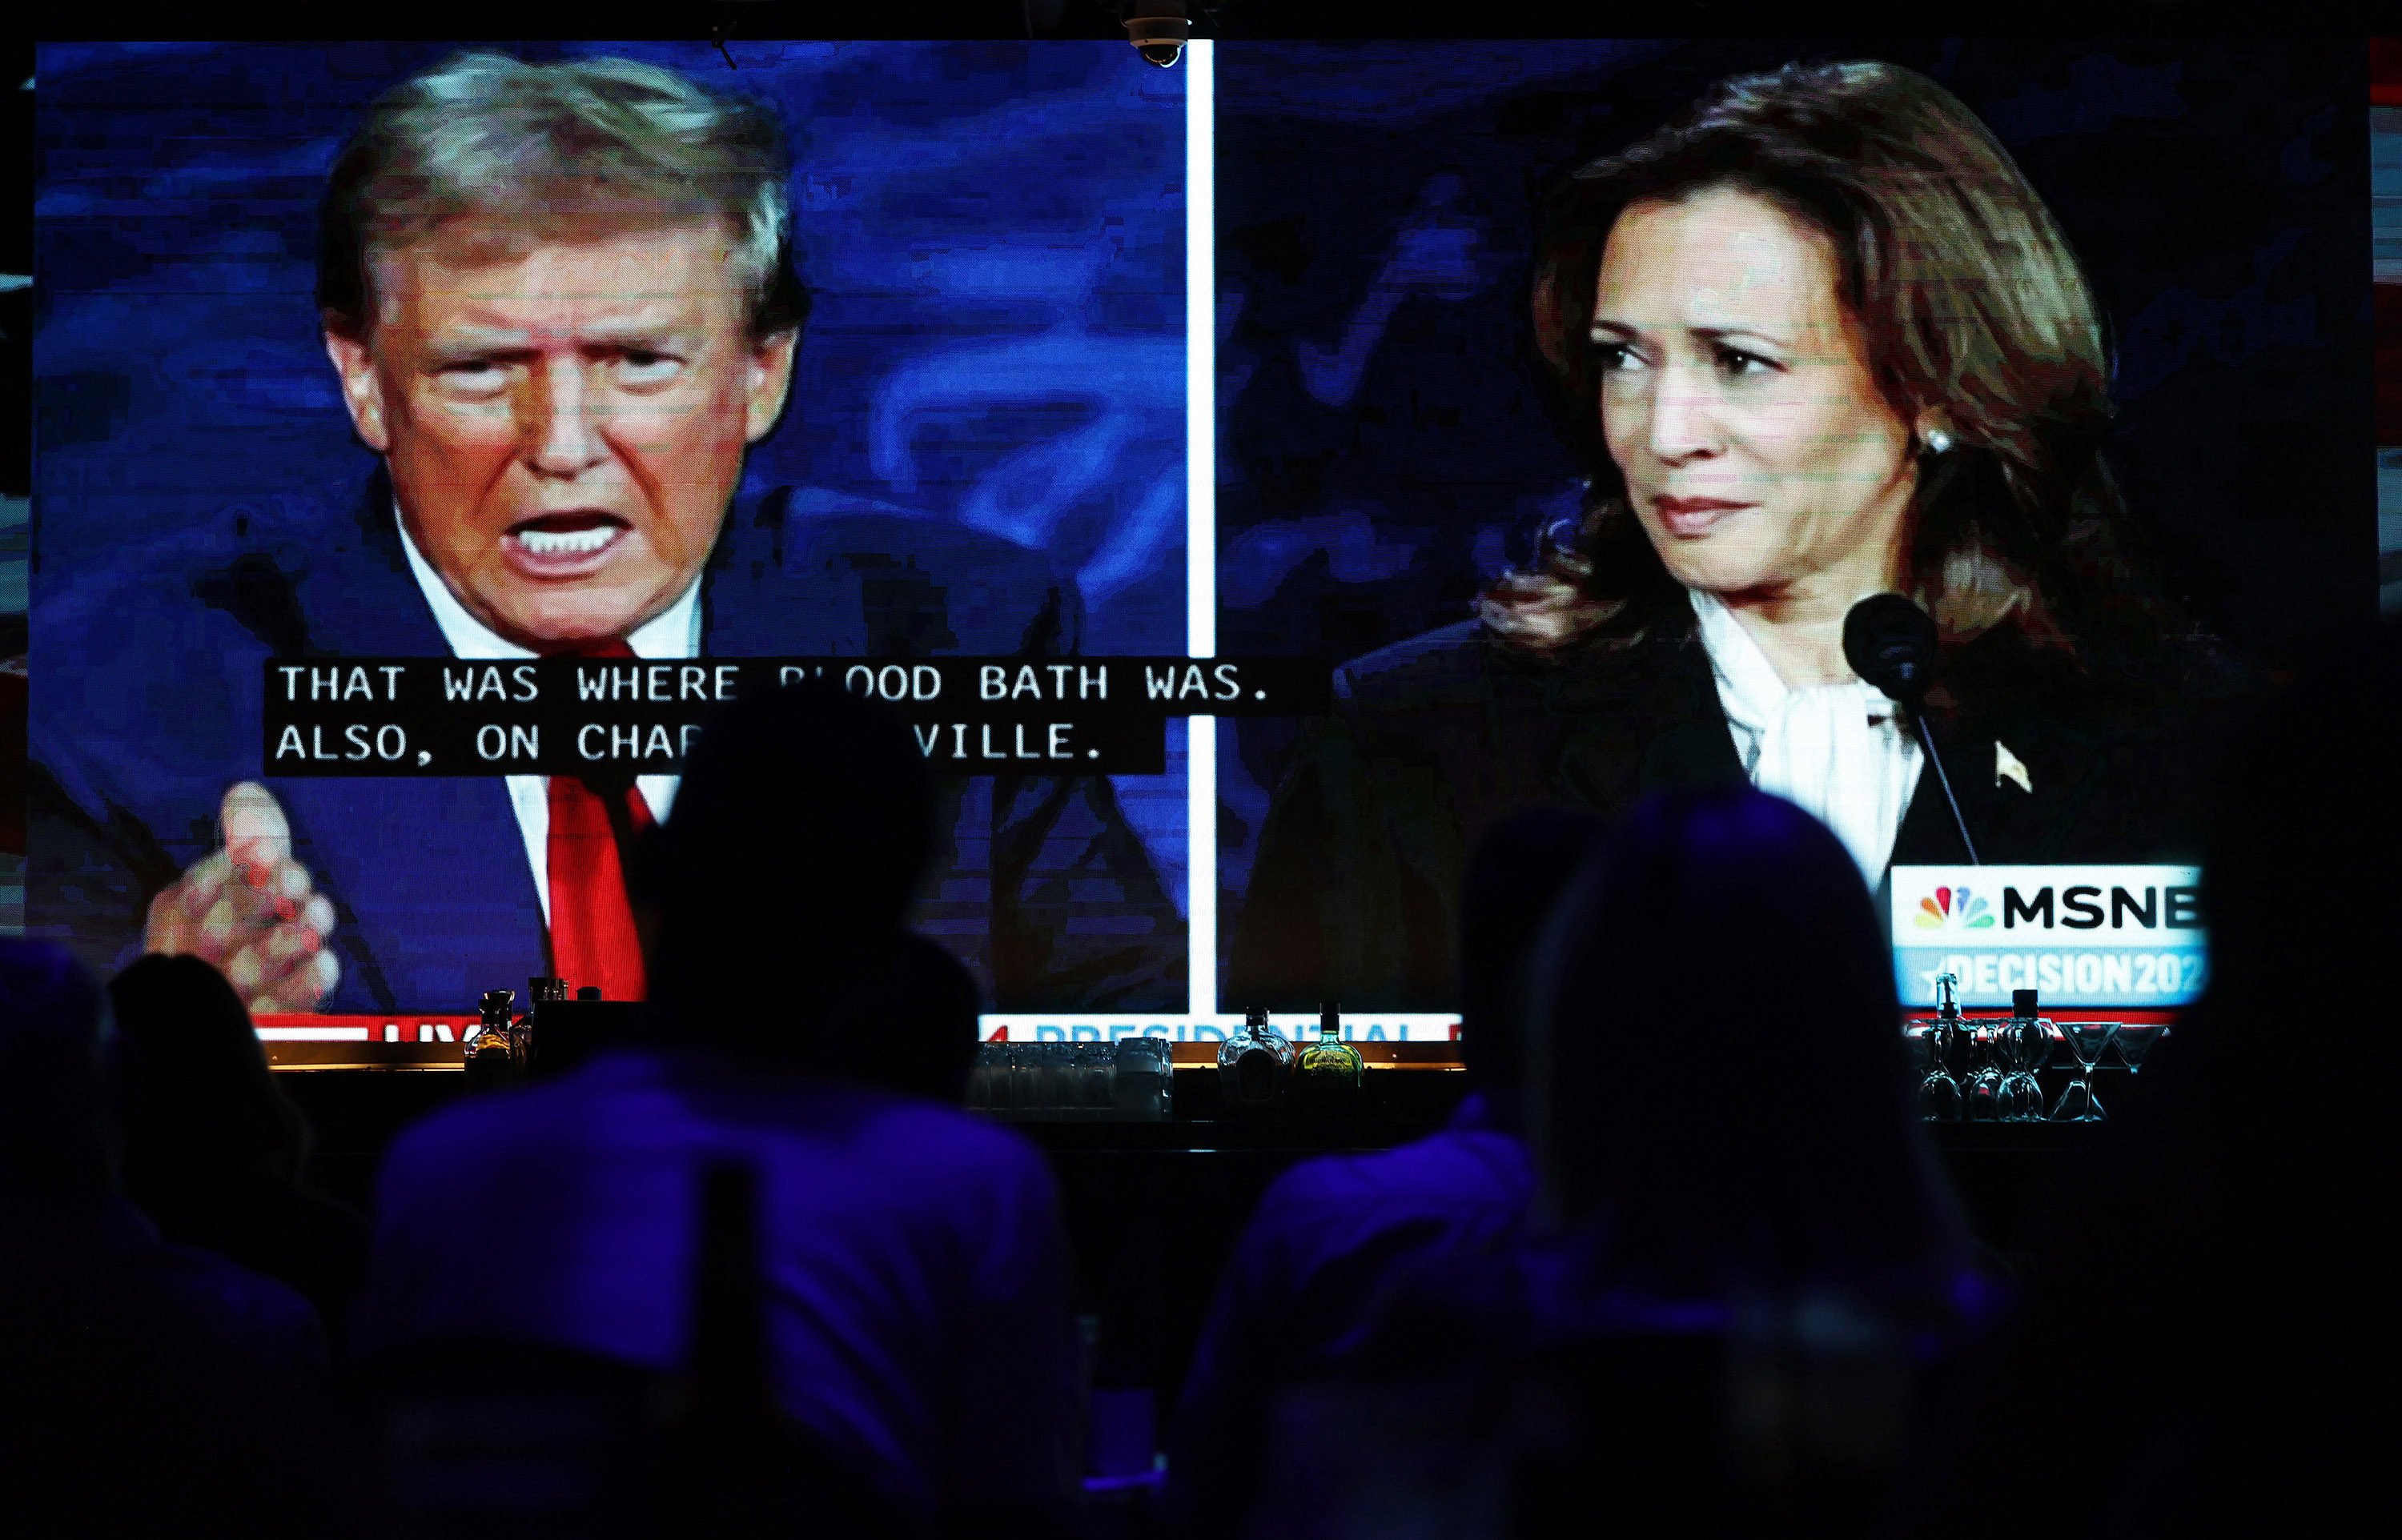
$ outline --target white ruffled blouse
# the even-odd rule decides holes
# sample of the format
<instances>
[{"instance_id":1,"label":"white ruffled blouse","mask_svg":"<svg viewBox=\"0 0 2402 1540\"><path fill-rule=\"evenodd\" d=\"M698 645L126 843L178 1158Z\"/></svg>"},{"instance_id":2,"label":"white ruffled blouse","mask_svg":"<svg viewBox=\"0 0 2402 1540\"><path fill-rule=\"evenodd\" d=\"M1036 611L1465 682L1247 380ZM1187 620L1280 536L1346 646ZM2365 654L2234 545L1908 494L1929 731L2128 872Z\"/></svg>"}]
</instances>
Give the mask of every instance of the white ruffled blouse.
<instances>
[{"instance_id":1,"label":"white ruffled blouse","mask_svg":"<svg viewBox=\"0 0 2402 1540\"><path fill-rule=\"evenodd\" d=\"M1789 800L1828 825L1853 853L1871 888L1881 882L1921 769L1921 749L1902 722L1898 705L1863 680L1798 688L1787 685L1745 626L1722 602L1706 591L1688 589L1703 644L1709 656L1721 705L1747 775L1757 789Z\"/></svg>"}]
</instances>

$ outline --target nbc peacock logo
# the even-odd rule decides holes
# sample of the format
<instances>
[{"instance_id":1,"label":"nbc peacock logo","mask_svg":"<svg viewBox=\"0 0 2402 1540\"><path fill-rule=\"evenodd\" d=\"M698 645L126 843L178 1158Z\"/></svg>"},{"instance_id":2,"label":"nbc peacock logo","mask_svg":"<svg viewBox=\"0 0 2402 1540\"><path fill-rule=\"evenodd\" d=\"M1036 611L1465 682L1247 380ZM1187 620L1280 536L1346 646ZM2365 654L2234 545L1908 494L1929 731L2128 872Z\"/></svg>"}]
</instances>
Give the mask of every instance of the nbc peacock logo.
<instances>
[{"instance_id":1,"label":"nbc peacock logo","mask_svg":"<svg viewBox=\"0 0 2402 1540\"><path fill-rule=\"evenodd\" d=\"M1995 923L1990 901L1965 887L1937 887L1930 896L1922 897L1913 918L1916 928L1930 929L1991 928Z\"/></svg>"}]
</instances>

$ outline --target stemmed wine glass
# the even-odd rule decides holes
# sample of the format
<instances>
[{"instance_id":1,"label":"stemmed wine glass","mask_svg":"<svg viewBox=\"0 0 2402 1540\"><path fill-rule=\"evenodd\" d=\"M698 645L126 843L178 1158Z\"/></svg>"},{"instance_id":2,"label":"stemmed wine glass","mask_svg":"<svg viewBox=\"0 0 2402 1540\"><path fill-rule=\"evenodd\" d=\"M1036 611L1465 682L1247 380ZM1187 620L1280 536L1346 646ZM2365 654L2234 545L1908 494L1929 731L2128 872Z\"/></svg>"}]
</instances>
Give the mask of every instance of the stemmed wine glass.
<instances>
[{"instance_id":1,"label":"stemmed wine glass","mask_svg":"<svg viewBox=\"0 0 2402 1540\"><path fill-rule=\"evenodd\" d=\"M1990 1024L1975 1025L1970 1031L1974 1052L1972 1075L1965 1090L1967 1120L1978 1121L1997 1121L2003 1115L2004 1072L2002 1063L2005 1032Z\"/></svg>"},{"instance_id":2,"label":"stemmed wine glass","mask_svg":"<svg viewBox=\"0 0 2402 1540\"><path fill-rule=\"evenodd\" d=\"M1959 1084L1948 1072L1948 1064L1955 1049L1959 1024L1955 994L1957 976L1947 972L1937 977L1939 1015L1916 1032L1916 1039L1926 1072L1918 1091L1921 1118L1930 1121L1959 1121L1962 1115L1962 1095Z\"/></svg>"},{"instance_id":3,"label":"stemmed wine glass","mask_svg":"<svg viewBox=\"0 0 2402 1540\"><path fill-rule=\"evenodd\" d=\"M2090 1076L2122 1024L2115 1022L2070 1021L2059 1024L2078 1066L2077 1072L2050 1114L2051 1121L2104 1121L2106 1116L2091 1085Z\"/></svg>"},{"instance_id":4,"label":"stemmed wine glass","mask_svg":"<svg viewBox=\"0 0 2402 1540\"><path fill-rule=\"evenodd\" d=\"M2156 1023L2125 1023L2120 1024L2114 1040L2121 1059L2132 1074L2139 1071L2140 1065L2155 1042L2169 1032L2166 1024Z\"/></svg>"},{"instance_id":5,"label":"stemmed wine glass","mask_svg":"<svg viewBox=\"0 0 2402 1540\"><path fill-rule=\"evenodd\" d=\"M2032 1077L2027 1072L2027 1037L2032 1036L2032 1024L2016 1019L1996 1029L1996 1045L2003 1072L1996 1093L1999 1121L2006 1122L2027 1121ZM2039 1091L2034 1091L2031 1097L2039 1103Z\"/></svg>"},{"instance_id":6,"label":"stemmed wine glass","mask_svg":"<svg viewBox=\"0 0 2402 1540\"><path fill-rule=\"evenodd\" d=\"M2039 1077L2051 1060L2058 1046L2064 1039L2064 1034L2050 1018L2037 1017L2034 1024L2035 1030L2029 1037L2027 1048L2030 1106L2026 1114L2029 1121L2043 1121L2046 1115Z\"/></svg>"}]
</instances>

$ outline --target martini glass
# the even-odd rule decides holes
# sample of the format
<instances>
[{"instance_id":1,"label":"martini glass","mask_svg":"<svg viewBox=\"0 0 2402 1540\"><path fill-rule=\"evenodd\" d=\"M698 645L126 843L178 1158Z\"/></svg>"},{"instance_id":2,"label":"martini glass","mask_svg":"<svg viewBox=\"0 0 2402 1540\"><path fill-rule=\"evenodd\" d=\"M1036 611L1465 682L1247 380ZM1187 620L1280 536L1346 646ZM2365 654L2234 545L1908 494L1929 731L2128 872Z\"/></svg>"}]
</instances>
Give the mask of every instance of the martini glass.
<instances>
[{"instance_id":1,"label":"martini glass","mask_svg":"<svg viewBox=\"0 0 2402 1540\"><path fill-rule=\"evenodd\" d=\"M2091 1073L2121 1026L2116 1022L2070 1021L2058 1024L2077 1064L2077 1072L2050 1114L2051 1121L2104 1121L2106 1116L2090 1083Z\"/></svg>"},{"instance_id":2,"label":"martini glass","mask_svg":"<svg viewBox=\"0 0 2402 1540\"><path fill-rule=\"evenodd\" d=\"M2126 1023L2121 1024L2114 1039L2120 1058L2132 1073L2139 1072L2140 1065L2154 1044L2166 1031L2165 1024L2155 1023Z\"/></svg>"}]
</instances>

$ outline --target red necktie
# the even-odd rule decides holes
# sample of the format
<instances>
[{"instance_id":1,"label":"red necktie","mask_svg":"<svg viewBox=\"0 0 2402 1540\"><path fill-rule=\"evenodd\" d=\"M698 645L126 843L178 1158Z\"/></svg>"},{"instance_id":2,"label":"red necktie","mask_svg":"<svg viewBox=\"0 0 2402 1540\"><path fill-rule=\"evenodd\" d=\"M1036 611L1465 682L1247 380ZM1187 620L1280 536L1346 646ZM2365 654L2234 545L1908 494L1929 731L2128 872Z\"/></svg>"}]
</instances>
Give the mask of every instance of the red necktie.
<instances>
[{"instance_id":1,"label":"red necktie","mask_svg":"<svg viewBox=\"0 0 2402 1540\"><path fill-rule=\"evenodd\" d=\"M551 972L573 987L599 986L605 1000L640 1001L645 997L644 970L625 883L620 846L604 795L578 777L549 777L547 859ZM628 785L622 793L628 832L639 834L655 821L638 786ZM631 650L622 641L579 654L594 658L631 658Z\"/></svg>"}]
</instances>

